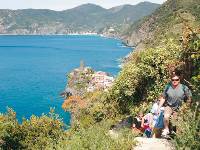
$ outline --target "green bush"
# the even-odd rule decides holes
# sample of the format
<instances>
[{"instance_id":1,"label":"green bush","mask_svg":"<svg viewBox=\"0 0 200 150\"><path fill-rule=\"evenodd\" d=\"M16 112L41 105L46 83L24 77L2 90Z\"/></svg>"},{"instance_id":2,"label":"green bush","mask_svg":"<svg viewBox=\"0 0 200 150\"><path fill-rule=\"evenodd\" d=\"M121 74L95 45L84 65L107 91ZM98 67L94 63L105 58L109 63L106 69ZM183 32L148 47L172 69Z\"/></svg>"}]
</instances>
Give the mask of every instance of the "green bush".
<instances>
[{"instance_id":1,"label":"green bush","mask_svg":"<svg viewBox=\"0 0 200 150\"><path fill-rule=\"evenodd\" d=\"M5 149L35 149L33 150L42 149L54 149L59 146L61 147L64 140L66 136L65 135L64 125L61 119L60 121L59 118L54 112L52 108L51 112L47 115L42 115L41 117L31 116L30 120L26 120L24 119L20 125L16 119L16 114L12 109L8 109L8 113L0 115L0 145L1 143L0 148Z\"/></svg>"},{"instance_id":2,"label":"green bush","mask_svg":"<svg viewBox=\"0 0 200 150\"><path fill-rule=\"evenodd\" d=\"M59 142L61 139L62 141L65 132L63 126L64 128L64 124L59 120L45 115L40 116L42 117L33 116L29 119L31 120L23 120L22 124L20 125L24 138L22 142L21 142L25 147L33 149L44 149L48 147L54 148Z\"/></svg>"},{"instance_id":3,"label":"green bush","mask_svg":"<svg viewBox=\"0 0 200 150\"><path fill-rule=\"evenodd\" d=\"M191 109L188 107L184 106L180 112L178 119L178 122L173 122L177 127L177 133L174 140L175 145L177 149L183 150L187 149L189 150L193 149L197 150L200 149L200 117L198 108L199 110L199 105L196 105L196 107L192 109Z\"/></svg>"},{"instance_id":4,"label":"green bush","mask_svg":"<svg viewBox=\"0 0 200 150\"><path fill-rule=\"evenodd\" d=\"M135 144L134 140L134 136L131 132L131 130L125 129L118 133L119 136L117 137L113 137L109 134L109 130L111 123L110 121L103 121L103 122L96 124L93 125L88 128L87 129L83 128L77 131L69 131L71 132L71 136L69 138L67 142L66 149L73 150L122 150L131 149L134 144Z\"/></svg>"},{"instance_id":5,"label":"green bush","mask_svg":"<svg viewBox=\"0 0 200 150\"><path fill-rule=\"evenodd\" d=\"M174 40L170 39L160 44L162 47L151 48L144 51L133 53L131 58L129 62L125 64L122 70L117 78L111 91L109 99L112 99L113 101L117 101L119 106L122 113L127 111L137 103L146 100L151 101L157 98L162 92L162 90L167 81L169 77L170 69L170 65L174 65L178 62L181 50L179 46Z\"/></svg>"},{"instance_id":6,"label":"green bush","mask_svg":"<svg viewBox=\"0 0 200 150\"><path fill-rule=\"evenodd\" d=\"M190 32L193 31L189 28L184 32L183 41L183 50L181 54L181 57L184 62L185 65L183 69L184 69L184 73L185 77L188 81L193 90L193 98L192 96L193 106L190 108L184 105L182 108L179 115L178 122L173 122L176 124L178 131L174 141L177 149L200 149L200 116L199 114L200 110L199 106L200 92L200 35L196 32Z\"/></svg>"},{"instance_id":7,"label":"green bush","mask_svg":"<svg viewBox=\"0 0 200 150\"><path fill-rule=\"evenodd\" d=\"M16 114L12 109L8 108L8 110L6 114L5 115L1 114L0 117L0 140L1 140L0 144L0 148L5 149L23 149L24 147L20 141L22 138L23 140L23 134L20 129L20 126L16 119Z\"/></svg>"},{"instance_id":8,"label":"green bush","mask_svg":"<svg viewBox=\"0 0 200 150\"><path fill-rule=\"evenodd\" d=\"M181 57L185 64L183 69L185 77L188 81L187 81L193 90L193 101L199 101L200 93L200 32L196 31L192 31L192 29L188 28L187 28L184 33L182 44L183 50L181 54Z\"/></svg>"}]
</instances>

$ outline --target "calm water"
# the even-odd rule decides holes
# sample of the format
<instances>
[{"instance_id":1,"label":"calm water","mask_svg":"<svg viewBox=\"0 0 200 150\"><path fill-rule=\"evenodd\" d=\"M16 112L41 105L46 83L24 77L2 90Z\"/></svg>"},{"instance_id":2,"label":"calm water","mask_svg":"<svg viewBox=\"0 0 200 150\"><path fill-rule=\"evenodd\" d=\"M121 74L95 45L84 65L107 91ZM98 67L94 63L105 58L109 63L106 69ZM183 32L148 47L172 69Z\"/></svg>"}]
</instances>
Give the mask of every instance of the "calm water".
<instances>
[{"instance_id":1,"label":"calm water","mask_svg":"<svg viewBox=\"0 0 200 150\"><path fill-rule=\"evenodd\" d=\"M43 113L48 113L50 107L55 107L57 113L64 119L66 123L69 123L70 117L69 113L65 113L61 108L63 99L59 97L59 93L65 88L66 80L66 74L75 68L79 67L80 60L84 60L87 66L91 66L93 69L105 71L115 75L119 72L120 68L118 66L119 64L118 60L128 54L131 49L123 46L120 40L111 39L95 36L0 36L0 112L5 112L7 106L12 107L17 113L17 117L20 121L22 117L29 118L32 114L39 115Z\"/></svg>"}]
</instances>

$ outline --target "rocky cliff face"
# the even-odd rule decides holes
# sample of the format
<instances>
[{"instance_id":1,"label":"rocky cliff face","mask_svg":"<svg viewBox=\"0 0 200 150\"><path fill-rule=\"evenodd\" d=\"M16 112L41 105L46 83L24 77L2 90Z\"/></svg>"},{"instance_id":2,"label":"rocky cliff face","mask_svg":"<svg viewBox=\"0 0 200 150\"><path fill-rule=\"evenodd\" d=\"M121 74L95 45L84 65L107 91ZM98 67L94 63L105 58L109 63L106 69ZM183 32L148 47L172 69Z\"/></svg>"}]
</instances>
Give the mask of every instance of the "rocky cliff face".
<instances>
[{"instance_id":1,"label":"rocky cliff face","mask_svg":"<svg viewBox=\"0 0 200 150\"><path fill-rule=\"evenodd\" d=\"M152 32L150 27L152 23L153 23L155 19L153 17L151 18L150 18L141 25L138 29L133 31L130 36L127 37L128 43L128 44L133 46L137 46L142 42L146 40L144 39L152 39L153 37L154 32L153 30Z\"/></svg>"}]
</instances>

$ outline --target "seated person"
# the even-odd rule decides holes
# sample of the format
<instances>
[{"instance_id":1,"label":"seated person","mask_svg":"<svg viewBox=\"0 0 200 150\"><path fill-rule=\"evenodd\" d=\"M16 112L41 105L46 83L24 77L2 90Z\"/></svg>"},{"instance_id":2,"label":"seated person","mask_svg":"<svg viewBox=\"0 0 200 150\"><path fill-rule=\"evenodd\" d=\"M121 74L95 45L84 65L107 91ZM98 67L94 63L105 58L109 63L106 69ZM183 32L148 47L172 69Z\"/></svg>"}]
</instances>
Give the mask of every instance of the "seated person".
<instances>
[{"instance_id":1,"label":"seated person","mask_svg":"<svg viewBox=\"0 0 200 150\"><path fill-rule=\"evenodd\" d=\"M135 128L140 129L141 127L142 117L144 116L142 112L138 112L140 113L135 117L134 116L133 121L132 128Z\"/></svg>"},{"instance_id":2,"label":"seated person","mask_svg":"<svg viewBox=\"0 0 200 150\"><path fill-rule=\"evenodd\" d=\"M132 131L138 133L144 132L143 128L141 126L142 119L144 115L143 116L143 112L139 112L137 116L133 118Z\"/></svg>"},{"instance_id":3,"label":"seated person","mask_svg":"<svg viewBox=\"0 0 200 150\"><path fill-rule=\"evenodd\" d=\"M146 114L143 118L142 120L141 127L145 130L145 134L147 137L151 137L153 134L153 138L154 136L155 138L157 133L154 133L158 131L156 130L159 130L163 128L162 117L163 119L163 117L161 113L159 115L157 112L159 104L159 101L156 101L153 105L151 110L150 113ZM162 107L161 109L163 109Z\"/></svg>"},{"instance_id":4,"label":"seated person","mask_svg":"<svg viewBox=\"0 0 200 150\"><path fill-rule=\"evenodd\" d=\"M151 136L153 124L153 114L151 113L146 114L142 119L141 126L142 127L144 131L144 135L148 137L149 139Z\"/></svg>"}]
</instances>

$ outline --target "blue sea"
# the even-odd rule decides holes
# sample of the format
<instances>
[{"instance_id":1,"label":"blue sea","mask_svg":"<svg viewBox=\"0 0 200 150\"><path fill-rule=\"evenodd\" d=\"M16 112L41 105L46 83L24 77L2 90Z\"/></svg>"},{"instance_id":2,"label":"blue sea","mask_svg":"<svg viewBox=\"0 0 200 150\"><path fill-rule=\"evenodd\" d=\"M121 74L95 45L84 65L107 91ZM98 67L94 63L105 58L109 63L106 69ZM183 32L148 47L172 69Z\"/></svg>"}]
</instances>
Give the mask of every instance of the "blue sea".
<instances>
[{"instance_id":1,"label":"blue sea","mask_svg":"<svg viewBox=\"0 0 200 150\"><path fill-rule=\"evenodd\" d=\"M79 67L80 61L83 60L86 66L90 66L97 71L99 70L107 72L115 76L120 72L119 63L120 65L119 59L127 55L132 49L124 46L120 40L96 36L86 36L64 35L42 36L12 36L0 36L0 112L4 114L9 106L16 111L18 120L21 121L22 117L29 119L32 114L39 116L43 113L47 114L52 106L62 119L63 118L66 124L69 124L70 120L70 114L63 111L61 107L63 100L59 95L65 88L67 82L66 75L75 68Z\"/></svg>"}]
</instances>

